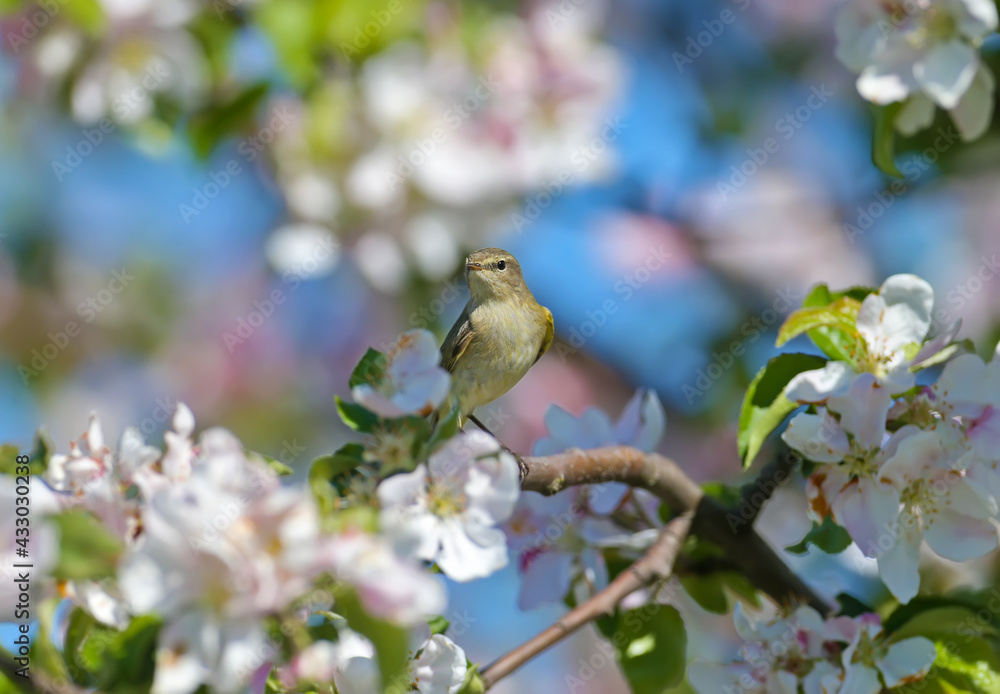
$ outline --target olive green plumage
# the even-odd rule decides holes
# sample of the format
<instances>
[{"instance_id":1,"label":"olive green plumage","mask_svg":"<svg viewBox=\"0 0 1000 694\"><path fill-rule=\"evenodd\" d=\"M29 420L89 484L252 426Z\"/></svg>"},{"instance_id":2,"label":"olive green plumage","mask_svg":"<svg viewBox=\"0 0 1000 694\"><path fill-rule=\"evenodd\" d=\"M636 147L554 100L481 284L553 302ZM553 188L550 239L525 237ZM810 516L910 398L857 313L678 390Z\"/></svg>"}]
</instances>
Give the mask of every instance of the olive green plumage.
<instances>
[{"instance_id":1,"label":"olive green plumage","mask_svg":"<svg viewBox=\"0 0 1000 694\"><path fill-rule=\"evenodd\" d=\"M511 389L550 347L555 332L551 312L537 302L525 283L519 263L510 253L498 248L485 248L472 253L465 262L470 294L470 300L443 342L441 349L441 365L452 374L452 394L457 397L462 422L476 409L493 401Z\"/></svg>"}]
</instances>

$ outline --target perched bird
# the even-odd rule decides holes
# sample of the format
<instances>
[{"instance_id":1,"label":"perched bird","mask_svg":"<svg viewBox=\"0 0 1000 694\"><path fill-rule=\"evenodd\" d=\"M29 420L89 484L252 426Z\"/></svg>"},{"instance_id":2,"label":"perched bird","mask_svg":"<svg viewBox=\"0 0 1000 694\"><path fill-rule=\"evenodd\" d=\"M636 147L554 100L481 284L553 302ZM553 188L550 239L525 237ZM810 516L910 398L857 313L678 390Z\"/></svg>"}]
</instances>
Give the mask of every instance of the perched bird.
<instances>
[{"instance_id":1,"label":"perched bird","mask_svg":"<svg viewBox=\"0 0 1000 694\"><path fill-rule=\"evenodd\" d=\"M555 333L552 313L538 303L525 283L520 265L510 253L498 248L484 248L469 255L466 261L466 274L471 297L441 346L441 366L452 374L452 394L458 401L460 427L472 415L474 410L495 400L510 390L550 347Z\"/></svg>"}]
</instances>

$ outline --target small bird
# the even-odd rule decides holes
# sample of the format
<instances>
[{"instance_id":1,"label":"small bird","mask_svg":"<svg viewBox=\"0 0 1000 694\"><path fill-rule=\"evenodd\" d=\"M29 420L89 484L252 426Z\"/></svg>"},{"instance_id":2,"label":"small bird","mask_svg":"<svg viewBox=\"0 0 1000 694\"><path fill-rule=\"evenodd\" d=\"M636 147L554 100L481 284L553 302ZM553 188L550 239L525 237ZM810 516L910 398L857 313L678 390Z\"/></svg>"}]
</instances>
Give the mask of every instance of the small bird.
<instances>
[{"instance_id":1,"label":"small bird","mask_svg":"<svg viewBox=\"0 0 1000 694\"><path fill-rule=\"evenodd\" d=\"M452 394L458 401L460 427L469 418L485 429L473 414L474 410L495 400L510 390L550 347L555 332L552 313L538 303L525 283L519 263L510 253L498 248L485 248L471 253L466 260L466 273L470 294L470 299L441 346L441 366L452 374Z\"/></svg>"}]
</instances>

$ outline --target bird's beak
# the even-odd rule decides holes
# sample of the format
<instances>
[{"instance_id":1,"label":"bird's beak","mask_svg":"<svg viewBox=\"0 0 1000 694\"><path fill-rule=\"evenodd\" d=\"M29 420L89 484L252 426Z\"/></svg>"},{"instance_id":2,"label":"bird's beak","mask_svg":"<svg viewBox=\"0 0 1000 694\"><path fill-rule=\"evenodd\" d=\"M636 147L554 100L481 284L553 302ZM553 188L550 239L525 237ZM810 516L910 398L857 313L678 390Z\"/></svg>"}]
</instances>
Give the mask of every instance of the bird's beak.
<instances>
[{"instance_id":1,"label":"bird's beak","mask_svg":"<svg viewBox=\"0 0 1000 694\"><path fill-rule=\"evenodd\" d=\"M479 263L473 263L469 262L471 263L467 263L467 270L474 270L479 271L483 269L483 266Z\"/></svg>"}]
</instances>

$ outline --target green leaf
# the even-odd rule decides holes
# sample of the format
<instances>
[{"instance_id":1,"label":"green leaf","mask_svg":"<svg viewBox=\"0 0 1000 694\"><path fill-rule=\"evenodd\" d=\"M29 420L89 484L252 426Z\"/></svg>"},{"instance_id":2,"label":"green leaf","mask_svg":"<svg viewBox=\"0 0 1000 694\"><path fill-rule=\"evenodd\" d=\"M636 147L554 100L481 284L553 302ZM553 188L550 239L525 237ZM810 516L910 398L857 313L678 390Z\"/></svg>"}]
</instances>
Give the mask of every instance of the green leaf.
<instances>
[{"instance_id":1,"label":"green leaf","mask_svg":"<svg viewBox=\"0 0 1000 694\"><path fill-rule=\"evenodd\" d=\"M161 624L158 618L148 615L135 617L127 628L118 634L107 644L105 666L100 675L98 690L123 694L147 694L152 684L155 667L155 657L157 642Z\"/></svg>"},{"instance_id":2,"label":"green leaf","mask_svg":"<svg viewBox=\"0 0 1000 694\"><path fill-rule=\"evenodd\" d=\"M830 326L819 326L808 331L808 335L815 345L830 358L853 363L864 348L863 340L858 335ZM845 297L860 305L866 296L878 290L874 288L858 286L835 292L831 292L827 285L821 283L812 288L803 301L802 308L828 307Z\"/></svg>"},{"instance_id":3,"label":"green leaf","mask_svg":"<svg viewBox=\"0 0 1000 694\"><path fill-rule=\"evenodd\" d=\"M237 132L253 123L256 115L257 108L267 94L270 86L266 83L256 83L232 96L227 102L214 104L191 116L188 127L191 143L198 156L207 158L223 138Z\"/></svg>"},{"instance_id":4,"label":"green leaf","mask_svg":"<svg viewBox=\"0 0 1000 694\"><path fill-rule=\"evenodd\" d=\"M383 688L387 691L397 690L402 691L409 688L409 680L407 668L409 657L409 631L397 625L375 617L366 612L357 594L354 589L342 584L334 592L338 612L346 618L351 628L369 638L375 647L376 657L382 676Z\"/></svg>"},{"instance_id":5,"label":"green leaf","mask_svg":"<svg viewBox=\"0 0 1000 694\"><path fill-rule=\"evenodd\" d=\"M474 665L469 665L466 676L461 687L456 694L483 694L485 691L485 686L478 671L478 666Z\"/></svg>"},{"instance_id":6,"label":"green leaf","mask_svg":"<svg viewBox=\"0 0 1000 694\"><path fill-rule=\"evenodd\" d=\"M106 19L100 0L75 0L61 5L65 12L80 26L92 34L96 34L104 27Z\"/></svg>"},{"instance_id":7,"label":"green leaf","mask_svg":"<svg viewBox=\"0 0 1000 694\"><path fill-rule=\"evenodd\" d=\"M364 407L355 403L350 403L343 400L338 396L335 396L336 404L338 412L341 418L348 426L357 431L364 433L371 433L379 423L379 417Z\"/></svg>"},{"instance_id":8,"label":"green leaf","mask_svg":"<svg viewBox=\"0 0 1000 694\"><path fill-rule=\"evenodd\" d=\"M15 459L20 455L20 450L18 446L11 444L4 444L0 446L0 474L9 475L15 475L16 468L18 464Z\"/></svg>"},{"instance_id":9,"label":"green leaf","mask_svg":"<svg viewBox=\"0 0 1000 694\"><path fill-rule=\"evenodd\" d=\"M654 604L641 607L618 614L614 631L609 637L624 675L628 681L634 694L661 694L665 689L675 686L683 679L686 663L686 633L683 620L677 610L671 606Z\"/></svg>"},{"instance_id":10,"label":"green leaf","mask_svg":"<svg viewBox=\"0 0 1000 694\"><path fill-rule=\"evenodd\" d=\"M974 694L995 694L1000 691L1000 675L996 670L996 659L995 654L988 644L981 639L975 638L961 642L953 638L945 637L935 641L937 655L934 665L939 677L952 686L952 691L967 692Z\"/></svg>"},{"instance_id":11,"label":"green leaf","mask_svg":"<svg viewBox=\"0 0 1000 694\"><path fill-rule=\"evenodd\" d=\"M36 430L33 451L29 454L30 460L29 466L32 474L37 475L43 474L48 468L48 464L51 457L55 450L55 445L48 431L43 428L40 428Z\"/></svg>"},{"instance_id":12,"label":"green leaf","mask_svg":"<svg viewBox=\"0 0 1000 694\"><path fill-rule=\"evenodd\" d=\"M847 530L835 523L831 516L826 515L820 525L813 521L812 527L800 542L785 548L785 550L793 554L801 555L806 553L810 544L829 554L836 554L842 552L850 545L852 541Z\"/></svg>"},{"instance_id":13,"label":"green leaf","mask_svg":"<svg viewBox=\"0 0 1000 694\"><path fill-rule=\"evenodd\" d=\"M36 612L32 611L38 618L38 628L31 643L29 656L32 671L41 671L55 678L71 678L62 655L53 643L52 632L56 609L59 603L59 599L54 598L43 601Z\"/></svg>"},{"instance_id":14,"label":"green leaf","mask_svg":"<svg viewBox=\"0 0 1000 694\"><path fill-rule=\"evenodd\" d=\"M896 102L883 106L875 106L875 120L872 144L872 161L882 172L897 178L904 178L896 166L894 154L895 130L895 122L905 102Z\"/></svg>"},{"instance_id":15,"label":"green leaf","mask_svg":"<svg viewBox=\"0 0 1000 694\"><path fill-rule=\"evenodd\" d=\"M354 369L349 380L349 387L353 389L357 386L363 384L368 384L374 386L379 385L383 380L388 360L387 356L383 353L374 349L369 348Z\"/></svg>"},{"instance_id":16,"label":"green leaf","mask_svg":"<svg viewBox=\"0 0 1000 694\"><path fill-rule=\"evenodd\" d=\"M985 607L990 619L974 621L977 628L976 633L983 633L982 629L997 622L996 609L989 607L989 603L995 598L991 591L974 592L965 590L953 591L944 595L917 596L908 603L898 606L883 622L883 627L886 633L895 633L915 619L940 608L964 608L971 617ZM910 629L908 633L920 633L926 623L917 622L915 627Z\"/></svg>"},{"instance_id":17,"label":"green leaf","mask_svg":"<svg viewBox=\"0 0 1000 694\"><path fill-rule=\"evenodd\" d=\"M341 488L346 482L347 476L355 469L364 463L363 459L364 447L358 443L348 443L332 454L321 456L313 460L310 464L308 476L309 486L324 510L332 510L335 499L340 495Z\"/></svg>"},{"instance_id":18,"label":"green leaf","mask_svg":"<svg viewBox=\"0 0 1000 694\"><path fill-rule=\"evenodd\" d=\"M428 624L430 629L431 635L441 634L445 634L450 625L450 621L441 615L436 615L428 620Z\"/></svg>"},{"instance_id":19,"label":"green leaf","mask_svg":"<svg viewBox=\"0 0 1000 694\"><path fill-rule=\"evenodd\" d=\"M116 537L94 516L89 511L74 509L50 517L59 529L60 545L60 553L58 561L51 573L56 578L69 580L88 579L98 579L114 575L118 558L123 548L121 541Z\"/></svg>"},{"instance_id":20,"label":"green leaf","mask_svg":"<svg viewBox=\"0 0 1000 694\"><path fill-rule=\"evenodd\" d=\"M72 611L67 622L66 634L63 646L63 654L70 672L78 684L88 685L92 683L89 670L81 660L81 648L89 636L91 631L98 622L80 607L75 607Z\"/></svg>"},{"instance_id":21,"label":"green leaf","mask_svg":"<svg viewBox=\"0 0 1000 694\"><path fill-rule=\"evenodd\" d=\"M263 462L270 470L279 476L286 476L294 473L294 469L282 462L268 455L258 452L252 451L248 451L248 457L252 458L256 458Z\"/></svg>"},{"instance_id":22,"label":"green leaf","mask_svg":"<svg viewBox=\"0 0 1000 694\"><path fill-rule=\"evenodd\" d=\"M696 601L704 610L716 614L724 614L728 612L728 600L724 588L724 580L717 574L710 574L706 575L689 575L680 577L680 582L690 597Z\"/></svg>"},{"instance_id":23,"label":"green leaf","mask_svg":"<svg viewBox=\"0 0 1000 694\"><path fill-rule=\"evenodd\" d=\"M789 381L798 373L821 368L825 365L826 360L818 356L794 353L785 353L772 358L758 373L749 386L742 405L739 419L738 450L744 469L749 468L766 439L798 405L784 396L783 392Z\"/></svg>"},{"instance_id":24,"label":"green leaf","mask_svg":"<svg viewBox=\"0 0 1000 694\"><path fill-rule=\"evenodd\" d=\"M811 306L798 309L787 316L779 331L776 343L779 347L798 335L822 328L830 328L838 330L847 335L852 340L861 341L857 328L856 319L860 303L849 297L845 296L826 306Z\"/></svg>"}]
</instances>

